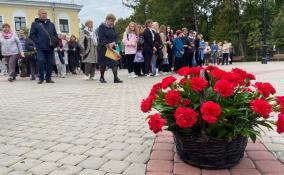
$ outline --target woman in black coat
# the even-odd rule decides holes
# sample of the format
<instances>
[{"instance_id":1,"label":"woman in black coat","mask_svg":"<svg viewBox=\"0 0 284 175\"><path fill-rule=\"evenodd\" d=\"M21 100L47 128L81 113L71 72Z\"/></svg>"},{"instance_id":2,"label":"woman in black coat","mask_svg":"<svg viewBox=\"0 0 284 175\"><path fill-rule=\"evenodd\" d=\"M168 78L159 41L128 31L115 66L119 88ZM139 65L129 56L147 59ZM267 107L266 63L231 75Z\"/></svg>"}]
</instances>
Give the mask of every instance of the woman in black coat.
<instances>
[{"instance_id":1,"label":"woman in black coat","mask_svg":"<svg viewBox=\"0 0 284 175\"><path fill-rule=\"evenodd\" d=\"M73 74L77 74L76 71L77 63L78 57L77 59L78 54L77 56L77 51L78 45L76 37L73 35L71 35L70 40L68 43L68 61L69 71Z\"/></svg>"},{"instance_id":2,"label":"woman in black coat","mask_svg":"<svg viewBox=\"0 0 284 175\"><path fill-rule=\"evenodd\" d=\"M106 71L106 66L111 67L113 72L114 78L114 83L122 83L122 82L118 77L118 68L119 62L109 58L105 57L106 52L108 47L110 49L115 49L117 46L117 35L114 27L114 23L116 19L116 18L113 14L109 14L106 18L106 21L99 26L98 35L98 63L100 66L100 71L101 75L100 80L101 83L106 83L106 81L104 77L105 69Z\"/></svg>"}]
</instances>

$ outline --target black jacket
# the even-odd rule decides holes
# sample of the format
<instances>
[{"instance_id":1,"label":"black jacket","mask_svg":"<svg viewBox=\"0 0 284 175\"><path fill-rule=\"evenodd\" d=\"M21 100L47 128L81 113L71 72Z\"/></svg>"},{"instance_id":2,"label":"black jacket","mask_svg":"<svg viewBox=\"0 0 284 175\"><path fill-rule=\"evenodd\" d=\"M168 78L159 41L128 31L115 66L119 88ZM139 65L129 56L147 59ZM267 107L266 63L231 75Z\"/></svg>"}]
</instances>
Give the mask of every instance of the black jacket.
<instances>
[{"instance_id":1,"label":"black jacket","mask_svg":"<svg viewBox=\"0 0 284 175\"><path fill-rule=\"evenodd\" d=\"M48 19L45 22L40 20L39 18L36 18L34 22L32 23L30 33L30 37L34 42L38 50L50 50L54 49L50 46L50 39L49 34L50 35L55 36L53 37L58 38L57 34L56 29L53 23ZM48 31L49 35L47 33L46 33L42 27L43 27Z\"/></svg>"},{"instance_id":2,"label":"black jacket","mask_svg":"<svg viewBox=\"0 0 284 175\"><path fill-rule=\"evenodd\" d=\"M151 32L149 28L146 28L143 35L144 37L144 53L147 54L153 54L153 48L155 45L153 38L152 32Z\"/></svg>"}]
</instances>

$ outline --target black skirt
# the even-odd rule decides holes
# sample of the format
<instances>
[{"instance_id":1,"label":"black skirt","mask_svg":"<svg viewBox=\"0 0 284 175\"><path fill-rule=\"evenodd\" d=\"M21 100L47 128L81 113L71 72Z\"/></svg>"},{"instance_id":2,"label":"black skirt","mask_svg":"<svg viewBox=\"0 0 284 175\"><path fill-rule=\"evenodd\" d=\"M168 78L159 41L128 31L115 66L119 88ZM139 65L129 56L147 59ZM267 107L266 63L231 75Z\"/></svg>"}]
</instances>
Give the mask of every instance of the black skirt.
<instances>
[{"instance_id":1,"label":"black skirt","mask_svg":"<svg viewBox=\"0 0 284 175\"><path fill-rule=\"evenodd\" d=\"M107 50L105 46L98 46L98 62L99 66L105 67L106 66L112 68L116 66L118 66L119 62L106 57L105 56L106 50Z\"/></svg>"}]
</instances>

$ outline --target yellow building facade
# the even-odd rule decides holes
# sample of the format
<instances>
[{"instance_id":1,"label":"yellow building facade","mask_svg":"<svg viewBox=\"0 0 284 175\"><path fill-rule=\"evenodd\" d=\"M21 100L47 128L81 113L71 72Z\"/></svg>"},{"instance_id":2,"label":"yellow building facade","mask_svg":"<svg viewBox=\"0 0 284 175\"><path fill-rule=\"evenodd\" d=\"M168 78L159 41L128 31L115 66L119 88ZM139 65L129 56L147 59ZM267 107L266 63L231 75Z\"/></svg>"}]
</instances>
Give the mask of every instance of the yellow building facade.
<instances>
[{"instance_id":1,"label":"yellow building facade","mask_svg":"<svg viewBox=\"0 0 284 175\"><path fill-rule=\"evenodd\" d=\"M38 16L38 9L42 8L46 9L48 14L48 18L54 23L58 32L65 34L69 36L73 34L78 37L79 35L79 19L78 15L82 7L83 6L70 3L50 2L44 1L22 0L0 0L0 32L2 29L2 23L9 23L14 31L18 31L24 28L30 29L32 23Z\"/></svg>"}]
</instances>

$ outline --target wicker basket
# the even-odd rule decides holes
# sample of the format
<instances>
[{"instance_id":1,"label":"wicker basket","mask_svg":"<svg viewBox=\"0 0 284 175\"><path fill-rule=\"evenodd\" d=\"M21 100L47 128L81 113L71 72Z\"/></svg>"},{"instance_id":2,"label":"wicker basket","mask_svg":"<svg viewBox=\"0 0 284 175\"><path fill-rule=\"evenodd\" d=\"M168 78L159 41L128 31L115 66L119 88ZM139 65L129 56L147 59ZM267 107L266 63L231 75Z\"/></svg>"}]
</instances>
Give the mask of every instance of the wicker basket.
<instances>
[{"instance_id":1,"label":"wicker basket","mask_svg":"<svg viewBox=\"0 0 284 175\"><path fill-rule=\"evenodd\" d=\"M229 141L211 137L203 137L199 134L193 135L182 135L179 133L174 133L174 135L177 151L181 159L185 162L194 166L207 169L224 169L232 167L238 164L243 157L245 149L247 145L248 138L240 136L230 142Z\"/></svg>"}]
</instances>

